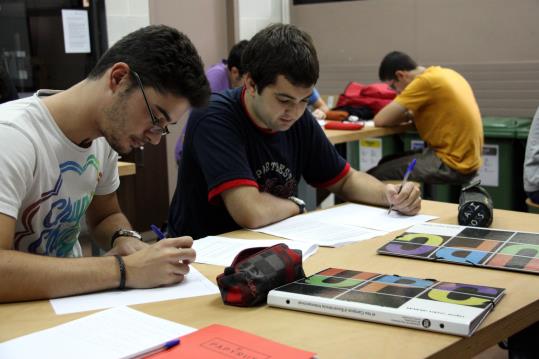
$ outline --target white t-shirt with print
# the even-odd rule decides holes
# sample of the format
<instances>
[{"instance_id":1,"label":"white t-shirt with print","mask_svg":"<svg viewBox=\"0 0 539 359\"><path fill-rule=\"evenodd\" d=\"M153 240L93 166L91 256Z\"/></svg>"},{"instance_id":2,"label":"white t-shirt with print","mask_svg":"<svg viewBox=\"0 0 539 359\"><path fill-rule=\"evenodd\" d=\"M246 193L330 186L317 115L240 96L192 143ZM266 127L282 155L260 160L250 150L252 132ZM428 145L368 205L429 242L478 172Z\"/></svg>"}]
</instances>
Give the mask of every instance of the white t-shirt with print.
<instances>
[{"instance_id":1,"label":"white t-shirt with print","mask_svg":"<svg viewBox=\"0 0 539 359\"><path fill-rule=\"evenodd\" d=\"M12 249L26 252L59 257L81 257L82 253L78 237L80 230L80 223L94 195L105 195L113 192L119 187L119 179L117 167L117 154L110 146L103 137L94 140L89 148L79 147L70 141L59 128L41 99L36 94L31 97L5 103L0 106L0 213L16 218L16 231Z\"/></svg>"}]
</instances>

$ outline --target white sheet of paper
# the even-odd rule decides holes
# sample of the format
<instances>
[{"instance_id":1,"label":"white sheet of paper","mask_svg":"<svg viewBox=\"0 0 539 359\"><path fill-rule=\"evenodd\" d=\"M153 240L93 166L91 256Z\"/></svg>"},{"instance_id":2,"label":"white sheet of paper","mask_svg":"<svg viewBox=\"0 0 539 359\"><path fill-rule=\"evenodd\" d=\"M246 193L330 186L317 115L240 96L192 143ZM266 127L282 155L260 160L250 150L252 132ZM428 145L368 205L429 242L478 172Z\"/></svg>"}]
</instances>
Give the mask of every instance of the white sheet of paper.
<instances>
[{"instance_id":1,"label":"white sheet of paper","mask_svg":"<svg viewBox=\"0 0 539 359\"><path fill-rule=\"evenodd\" d=\"M254 239L250 240L229 238L220 236L208 236L194 241L193 246L197 253L196 260L197 263L202 263L225 266L229 266L237 254L241 251L248 248L263 247L273 246L282 242L292 249L298 249L302 251L302 259L304 261L318 250L318 245L310 243L286 240L282 240Z\"/></svg>"},{"instance_id":2,"label":"white sheet of paper","mask_svg":"<svg viewBox=\"0 0 539 359\"><path fill-rule=\"evenodd\" d=\"M61 9L65 50L66 53L91 53L88 14L88 10L75 10Z\"/></svg>"},{"instance_id":3,"label":"white sheet of paper","mask_svg":"<svg viewBox=\"0 0 539 359\"><path fill-rule=\"evenodd\" d=\"M363 227L377 230L390 232L406 228L411 226L429 221L438 217L430 215L419 215L411 216L403 215L396 211L392 211L388 215L388 210L364 205L354 204L346 204L341 206L335 207L324 211L316 212L317 216L322 216L321 220L335 224L342 224Z\"/></svg>"},{"instance_id":4,"label":"white sheet of paper","mask_svg":"<svg viewBox=\"0 0 539 359\"><path fill-rule=\"evenodd\" d=\"M252 230L254 231L268 234L293 240L308 242L317 244L321 246L336 247L386 234L386 232L354 226L332 223L313 213L307 215L295 216L268 226ZM325 211L315 212L320 213Z\"/></svg>"},{"instance_id":5,"label":"white sheet of paper","mask_svg":"<svg viewBox=\"0 0 539 359\"><path fill-rule=\"evenodd\" d=\"M87 316L83 318L17 338L0 344L0 358L5 359L25 358L84 359L102 358L100 359L130 358L151 348L162 344L168 341L190 333L197 329L146 314L127 307L116 307Z\"/></svg>"},{"instance_id":6,"label":"white sheet of paper","mask_svg":"<svg viewBox=\"0 0 539 359\"><path fill-rule=\"evenodd\" d=\"M57 314L63 314L93 310L128 305L169 300L215 294L219 293L218 287L201 274L198 270L191 266L190 271L182 283L173 286L149 289L131 289L123 291L110 291L53 299L50 301L53 308Z\"/></svg>"},{"instance_id":7,"label":"white sheet of paper","mask_svg":"<svg viewBox=\"0 0 539 359\"><path fill-rule=\"evenodd\" d=\"M425 223L423 224L419 224L412 227L407 230L407 232L412 233L419 233L439 235L450 236L454 236L461 232L461 231L465 229L465 226L454 225L434 223Z\"/></svg>"}]
</instances>

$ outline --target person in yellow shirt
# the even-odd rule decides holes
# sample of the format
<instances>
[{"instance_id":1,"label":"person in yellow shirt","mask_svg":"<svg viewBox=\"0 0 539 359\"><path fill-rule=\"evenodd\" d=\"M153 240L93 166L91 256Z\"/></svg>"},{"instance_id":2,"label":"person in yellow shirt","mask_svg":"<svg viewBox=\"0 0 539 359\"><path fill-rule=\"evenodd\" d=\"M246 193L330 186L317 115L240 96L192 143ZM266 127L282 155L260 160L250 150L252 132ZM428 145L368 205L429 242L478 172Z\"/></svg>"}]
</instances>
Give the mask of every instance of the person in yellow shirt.
<instances>
[{"instance_id":1,"label":"person in yellow shirt","mask_svg":"<svg viewBox=\"0 0 539 359\"><path fill-rule=\"evenodd\" d=\"M398 93L397 97L374 117L374 124L379 127L394 126L407 121L413 122L422 140L426 142L426 149L384 158L369 173L381 180L391 180L402 179L408 165L415 157L417 161L414 170L408 179L431 184L461 184L470 181L477 173L481 165L481 153L484 139L481 116L473 91L466 79L454 70L438 66L424 67L417 64L409 55L395 50L385 56L379 68L379 78Z\"/></svg>"}]
</instances>

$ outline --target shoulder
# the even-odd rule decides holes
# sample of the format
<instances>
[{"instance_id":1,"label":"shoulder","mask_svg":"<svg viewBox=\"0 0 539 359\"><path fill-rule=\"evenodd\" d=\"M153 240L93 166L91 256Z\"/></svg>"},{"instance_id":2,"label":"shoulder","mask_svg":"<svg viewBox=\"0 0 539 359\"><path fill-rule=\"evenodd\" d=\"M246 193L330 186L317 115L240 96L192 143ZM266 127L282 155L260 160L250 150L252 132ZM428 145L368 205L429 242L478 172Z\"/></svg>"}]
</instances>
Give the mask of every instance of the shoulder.
<instances>
[{"instance_id":1,"label":"shoulder","mask_svg":"<svg viewBox=\"0 0 539 359\"><path fill-rule=\"evenodd\" d=\"M189 120L194 119L196 123L202 119L205 121L227 121L243 115L241 100L241 89L230 89L217 93L213 93L207 107L194 109Z\"/></svg>"}]
</instances>

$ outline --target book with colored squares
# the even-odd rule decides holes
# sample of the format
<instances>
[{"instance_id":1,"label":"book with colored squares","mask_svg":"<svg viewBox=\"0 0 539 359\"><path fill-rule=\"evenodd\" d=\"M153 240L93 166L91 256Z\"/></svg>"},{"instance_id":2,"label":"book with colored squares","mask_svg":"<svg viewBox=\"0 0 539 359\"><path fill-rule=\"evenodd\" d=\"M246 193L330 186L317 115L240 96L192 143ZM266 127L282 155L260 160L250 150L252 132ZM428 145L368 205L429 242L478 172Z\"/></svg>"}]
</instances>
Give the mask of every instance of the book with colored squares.
<instances>
[{"instance_id":1,"label":"book with colored squares","mask_svg":"<svg viewBox=\"0 0 539 359\"><path fill-rule=\"evenodd\" d=\"M216 359L235 358L264 359L278 358L281 359L309 359L315 357L315 353L299 349L263 338L259 336L230 327L217 324L213 324L180 338L180 344L171 348L148 357L152 359L191 358Z\"/></svg>"},{"instance_id":2,"label":"book with colored squares","mask_svg":"<svg viewBox=\"0 0 539 359\"><path fill-rule=\"evenodd\" d=\"M270 291L268 297L268 305L283 308L375 322L465 336L471 335L504 294L505 289L472 284L442 282L432 279L417 278L334 268L328 268L318 273L285 285Z\"/></svg>"},{"instance_id":3,"label":"book with colored squares","mask_svg":"<svg viewBox=\"0 0 539 359\"><path fill-rule=\"evenodd\" d=\"M378 249L379 254L399 256L450 263L539 274L539 233L521 232L514 231L429 223L424 223L410 228L405 232Z\"/></svg>"}]
</instances>

